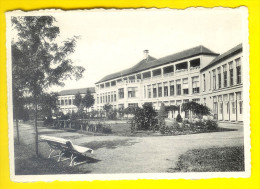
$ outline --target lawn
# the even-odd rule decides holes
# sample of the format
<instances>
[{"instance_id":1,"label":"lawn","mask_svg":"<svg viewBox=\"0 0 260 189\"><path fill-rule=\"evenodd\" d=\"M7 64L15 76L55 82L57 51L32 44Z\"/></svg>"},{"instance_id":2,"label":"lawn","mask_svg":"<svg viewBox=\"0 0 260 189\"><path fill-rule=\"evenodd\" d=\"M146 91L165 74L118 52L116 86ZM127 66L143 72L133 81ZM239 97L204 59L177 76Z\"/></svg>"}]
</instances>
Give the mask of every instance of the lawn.
<instances>
[{"instance_id":1,"label":"lawn","mask_svg":"<svg viewBox=\"0 0 260 189\"><path fill-rule=\"evenodd\" d=\"M175 167L169 169L169 172L225 172L240 171L244 171L244 149L241 145L240 147L228 147L216 148L200 149L196 149L190 150L183 154L179 157Z\"/></svg>"}]
</instances>

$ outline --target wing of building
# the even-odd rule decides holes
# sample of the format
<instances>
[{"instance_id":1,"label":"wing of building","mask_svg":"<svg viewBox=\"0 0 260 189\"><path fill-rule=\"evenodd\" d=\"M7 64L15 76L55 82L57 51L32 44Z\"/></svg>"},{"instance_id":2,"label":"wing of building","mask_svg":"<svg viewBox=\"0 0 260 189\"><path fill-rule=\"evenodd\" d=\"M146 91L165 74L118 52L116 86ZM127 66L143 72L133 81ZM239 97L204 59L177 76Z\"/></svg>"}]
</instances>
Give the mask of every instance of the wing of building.
<instances>
[{"instance_id":1,"label":"wing of building","mask_svg":"<svg viewBox=\"0 0 260 189\"><path fill-rule=\"evenodd\" d=\"M71 89L67 90L63 90L59 92L58 97L59 110L65 114L67 113L71 113L72 111L76 112L77 111L77 107L74 104L75 95L78 93L79 93L83 96L81 97L85 96L85 95L88 89L91 92L95 99L96 99L95 87L89 87L87 88Z\"/></svg>"},{"instance_id":2,"label":"wing of building","mask_svg":"<svg viewBox=\"0 0 260 189\"><path fill-rule=\"evenodd\" d=\"M103 106L108 103L117 109L124 108L131 106L141 106L146 102L152 103L155 109L159 109L161 103L168 105L180 105L188 101L193 101L204 104L211 108L216 119L231 121L242 121L243 108L242 93L242 43L220 55L203 46L199 46L192 48L164 57L157 59L149 55L147 50L144 51L145 58L132 67L106 76L96 83L96 97L95 108L98 110L103 110ZM189 117L188 112L182 112L182 117ZM178 116L174 112L168 115L172 118Z\"/></svg>"}]
</instances>

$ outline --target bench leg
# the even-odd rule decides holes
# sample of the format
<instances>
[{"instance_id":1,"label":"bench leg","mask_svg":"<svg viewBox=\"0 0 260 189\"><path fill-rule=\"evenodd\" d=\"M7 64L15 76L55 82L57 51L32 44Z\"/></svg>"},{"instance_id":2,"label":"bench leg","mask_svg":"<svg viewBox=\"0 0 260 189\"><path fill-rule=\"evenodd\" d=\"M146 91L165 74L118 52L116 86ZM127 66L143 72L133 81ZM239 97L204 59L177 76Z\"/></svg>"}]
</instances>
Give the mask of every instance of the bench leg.
<instances>
[{"instance_id":1,"label":"bench leg","mask_svg":"<svg viewBox=\"0 0 260 189\"><path fill-rule=\"evenodd\" d=\"M49 150L51 151L48 157L49 158L51 158L51 154L57 150L51 149Z\"/></svg>"},{"instance_id":2,"label":"bench leg","mask_svg":"<svg viewBox=\"0 0 260 189\"><path fill-rule=\"evenodd\" d=\"M73 166L71 167L78 165L86 163L88 161L77 162L74 160L78 157L76 155L75 157L72 153L71 157L71 161L69 166Z\"/></svg>"}]
</instances>

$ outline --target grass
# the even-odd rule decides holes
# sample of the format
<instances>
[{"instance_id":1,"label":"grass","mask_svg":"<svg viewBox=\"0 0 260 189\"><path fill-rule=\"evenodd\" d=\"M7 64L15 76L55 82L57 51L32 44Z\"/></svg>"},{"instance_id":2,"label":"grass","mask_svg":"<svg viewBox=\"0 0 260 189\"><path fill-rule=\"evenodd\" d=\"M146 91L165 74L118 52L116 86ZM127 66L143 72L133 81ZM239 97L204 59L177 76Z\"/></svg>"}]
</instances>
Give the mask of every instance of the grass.
<instances>
[{"instance_id":1,"label":"grass","mask_svg":"<svg viewBox=\"0 0 260 189\"><path fill-rule=\"evenodd\" d=\"M37 157L34 154L34 147L33 145L15 144L15 174L18 175L34 175L55 174L78 174L83 171L79 171L79 167L70 167L68 161L62 162L57 162L56 159L51 159L45 158L41 156ZM89 171L87 171L83 173L89 173Z\"/></svg>"},{"instance_id":2,"label":"grass","mask_svg":"<svg viewBox=\"0 0 260 189\"><path fill-rule=\"evenodd\" d=\"M241 147L226 147L218 148L198 149L190 150L180 156L176 164L175 168L171 168L167 171L172 172L224 172L243 171L245 170L244 165L244 150L243 146L239 146Z\"/></svg>"}]
</instances>

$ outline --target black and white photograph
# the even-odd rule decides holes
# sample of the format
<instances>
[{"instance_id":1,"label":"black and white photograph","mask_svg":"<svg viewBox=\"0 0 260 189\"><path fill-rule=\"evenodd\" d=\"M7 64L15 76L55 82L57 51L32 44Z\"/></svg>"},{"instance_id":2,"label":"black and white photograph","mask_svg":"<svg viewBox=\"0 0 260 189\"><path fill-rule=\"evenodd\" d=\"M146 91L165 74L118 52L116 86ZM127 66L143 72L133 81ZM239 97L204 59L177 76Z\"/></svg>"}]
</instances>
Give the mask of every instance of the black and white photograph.
<instances>
[{"instance_id":1,"label":"black and white photograph","mask_svg":"<svg viewBox=\"0 0 260 189\"><path fill-rule=\"evenodd\" d=\"M65 180L91 180L180 179L231 178L251 177L250 157L249 45L248 40L248 11L246 7L233 8L217 8L191 8L183 10L170 9L95 9L66 11L55 9L24 12L20 10L6 12L7 25L6 32L8 88L8 109L10 172L12 181L23 182Z\"/></svg>"}]
</instances>

